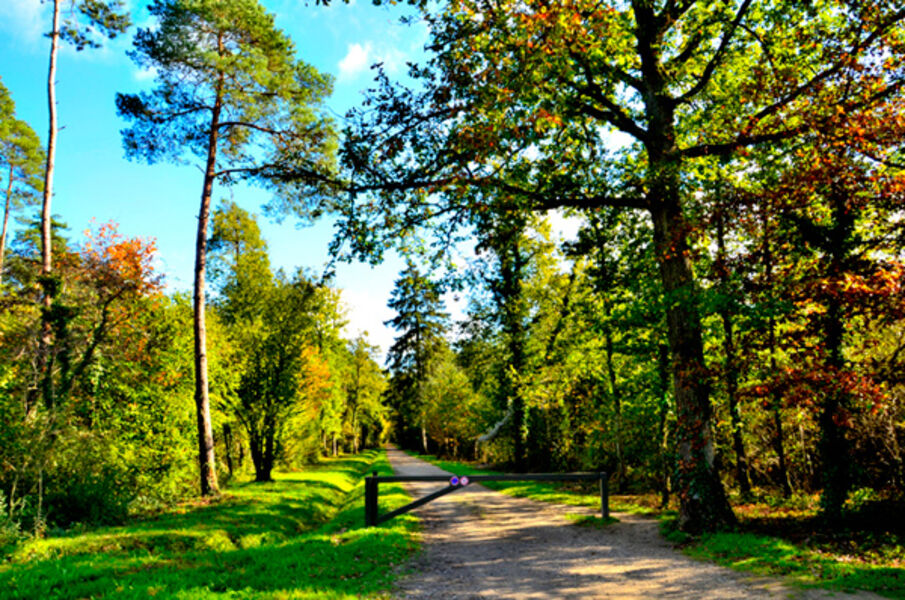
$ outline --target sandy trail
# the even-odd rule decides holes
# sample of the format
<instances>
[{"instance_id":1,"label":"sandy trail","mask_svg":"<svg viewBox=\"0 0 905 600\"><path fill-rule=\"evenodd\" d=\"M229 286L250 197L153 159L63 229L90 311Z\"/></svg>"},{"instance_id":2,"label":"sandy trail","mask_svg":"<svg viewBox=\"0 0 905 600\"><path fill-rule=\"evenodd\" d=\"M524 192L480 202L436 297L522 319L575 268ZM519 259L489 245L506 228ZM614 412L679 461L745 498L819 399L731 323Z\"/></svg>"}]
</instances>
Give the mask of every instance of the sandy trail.
<instances>
[{"instance_id":1,"label":"sandy trail","mask_svg":"<svg viewBox=\"0 0 905 600\"><path fill-rule=\"evenodd\" d=\"M507 496L475 484L418 508L424 527L424 550L409 566L415 572L403 580L397 592L400 598L429 599L503 598L510 599L676 598L725 600L736 599L796 598L880 599L869 593L851 594L789 588L777 580L750 576L684 556L660 536L655 520L619 513L620 522L603 529L575 526L564 516L568 513L595 514L591 509L548 504ZM387 453L397 475L435 475L447 472L392 448ZM407 484L410 494L418 498L442 487L439 483Z\"/></svg>"}]
</instances>

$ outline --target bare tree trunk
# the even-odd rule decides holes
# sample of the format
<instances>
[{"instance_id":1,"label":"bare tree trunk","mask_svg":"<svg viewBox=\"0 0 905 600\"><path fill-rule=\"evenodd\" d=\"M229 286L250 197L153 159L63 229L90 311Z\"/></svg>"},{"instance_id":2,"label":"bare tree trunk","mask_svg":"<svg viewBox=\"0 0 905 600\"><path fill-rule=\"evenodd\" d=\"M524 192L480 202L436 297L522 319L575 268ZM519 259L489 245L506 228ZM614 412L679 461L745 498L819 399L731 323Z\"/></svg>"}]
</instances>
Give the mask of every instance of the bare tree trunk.
<instances>
[{"instance_id":1,"label":"bare tree trunk","mask_svg":"<svg viewBox=\"0 0 905 600\"><path fill-rule=\"evenodd\" d=\"M51 42L47 87L48 94L49 126L42 209L42 275L47 276L51 273L52 267L51 232L51 207L57 135L57 118L55 85L57 56L60 36L59 24L61 0L54 0L53 7L53 21L52 30L50 34ZM49 306L48 298L45 294L45 305Z\"/></svg>"},{"instance_id":2,"label":"bare tree trunk","mask_svg":"<svg viewBox=\"0 0 905 600\"><path fill-rule=\"evenodd\" d=\"M45 406L49 409L53 408L52 377L52 366L49 359L50 348L53 342L53 334L50 319L50 311L56 291L54 284L51 280L52 264L52 215L51 206L53 191L53 179L58 125L57 119L55 83L57 58L60 34L59 24L60 14L60 0L54 0L50 53L47 84L49 119L48 139L42 208L41 229L42 266L40 279L43 290L42 302L43 306L41 331L39 337L36 361L36 375L39 380ZM26 410L29 414L34 409L36 388L28 394Z\"/></svg>"},{"instance_id":3,"label":"bare tree trunk","mask_svg":"<svg viewBox=\"0 0 905 600\"><path fill-rule=\"evenodd\" d=\"M205 300L206 243L213 183L216 175L216 160L219 122L221 107L221 94L219 84L216 99L212 113L208 152L196 239L196 256L194 278L194 343L195 399L198 437L201 495L205 496L219 494L219 489L215 465L214 446L210 410L206 345Z\"/></svg>"},{"instance_id":4,"label":"bare tree trunk","mask_svg":"<svg viewBox=\"0 0 905 600\"><path fill-rule=\"evenodd\" d=\"M668 347L664 344L660 344L658 348L658 369L661 397L658 424L658 431L657 442L659 447L661 475L661 508L667 508L670 500L670 466L672 462L668 460L669 454L669 439L667 423L667 417L669 409L668 399L669 395L669 354Z\"/></svg>"},{"instance_id":5,"label":"bare tree trunk","mask_svg":"<svg viewBox=\"0 0 905 600\"><path fill-rule=\"evenodd\" d=\"M751 487L748 470L748 461L742 437L742 424L738 396L738 366L734 341L733 323L728 298L731 293L729 285L729 275L725 244L725 228L723 212L720 208L717 224L717 243L718 249L717 268L721 291L724 298L720 314L724 332L723 345L725 358L724 375L732 433L733 446L736 456L736 478L742 498L748 498L751 494Z\"/></svg>"},{"instance_id":6,"label":"bare tree trunk","mask_svg":"<svg viewBox=\"0 0 905 600\"><path fill-rule=\"evenodd\" d=\"M610 391L614 406L616 433L615 437L617 466L616 475L616 490L624 493L626 486L626 468L623 447L623 429L621 400L619 393L613 359L614 349L611 330L608 323L605 333L606 355L606 361L610 387ZM606 318L609 318L609 304L605 303Z\"/></svg>"},{"instance_id":7,"label":"bare tree trunk","mask_svg":"<svg viewBox=\"0 0 905 600\"><path fill-rule=\"evenodd\" d=\"M5 254L8 225L8 221L11 209L14 170L10 165L8 179L8 185L6 193L2 232L0 232L0 285L2 285L3 275L3 270L5 259Z\"/></svg>"},{"instance_id":8,"label":"bare tree trunk","mask_svg":"<svg viewBox=\"0 0 905 600\"><path fill-rule=\"evenodd\" d=\"M783 497L788 499L791 495L791 489L788 474L782 418L781 412L782 406L782 397L780 391L774 388L771 395L771 409L774 427L772 445L778 459L778 477ZM765 203L762 210L761 219L763 234L764 285L766 289L773 290L774 284L772 277L773 262L769 228L769 215L770 211ZM778 373L776 357L776 325L775 320L771 314L768 324L768 342L770 358L770 372L774 374Z\"/></svg>"},{"instance_id":9,"label":"bare tree trunk","mask_svg":"<svg viewBox=\"0 0 905 600\"><path fill-rule=\"evenodd\" d=\"M792 492L788 474L782 418L782 397L779 389L774 389L771 395L771 409L773 418L774 432L772 444L778 459L778 476L782 494L784 498L790 498ZM771 372L777 373L777 367L775 343L775 323L772 316L769 321L769 347Z\"/></svg>"},{"instance_id":10,"label":"bare tree trunk","mask_svg":"<svg viewBox=\"0 0 905 600\"><path fill-rule=\"evenodd\" d=\"M230 424L223 424L223 435L226 461L229 475L232 476L234 470L232 456L232 436Z\"/></svg>"}]
</instances>

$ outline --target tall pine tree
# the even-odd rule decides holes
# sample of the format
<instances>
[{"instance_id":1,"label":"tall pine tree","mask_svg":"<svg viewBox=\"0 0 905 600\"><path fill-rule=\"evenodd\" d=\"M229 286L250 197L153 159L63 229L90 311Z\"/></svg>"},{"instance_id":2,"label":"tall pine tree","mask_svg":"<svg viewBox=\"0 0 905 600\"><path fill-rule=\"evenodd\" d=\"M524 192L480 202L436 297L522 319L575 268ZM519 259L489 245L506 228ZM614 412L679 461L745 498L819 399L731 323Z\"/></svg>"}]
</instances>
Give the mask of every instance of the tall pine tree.
<instances>
[{"instance_id":1,"label":"tall pine tree","mask_svg":"<svg viewBox=\"0 0 905 600\"><path fill-rule=\"evenodd\" d=\"M148 7L158 26L138 30L131 56L140 66L155 69L157 88L148 93L117 95L118 113L133 123L122 135L127 156L154 162L163 159L178 161L188 151L203 160L203 179L195 248L194 307L196 401L202 496L218 492L208 393L205 315L206 246L211 197L215 183L230 185L245 178L262 183L279 193L285 190L278 177L292 170L297 194L318 197L327 190L324 183L333 172L335 140L332 124L321 112L321 103L331 90L331 79L296 58L292 41L274 25L274 18L255 0L156 0Z\"/></svg>"}]
</instances>

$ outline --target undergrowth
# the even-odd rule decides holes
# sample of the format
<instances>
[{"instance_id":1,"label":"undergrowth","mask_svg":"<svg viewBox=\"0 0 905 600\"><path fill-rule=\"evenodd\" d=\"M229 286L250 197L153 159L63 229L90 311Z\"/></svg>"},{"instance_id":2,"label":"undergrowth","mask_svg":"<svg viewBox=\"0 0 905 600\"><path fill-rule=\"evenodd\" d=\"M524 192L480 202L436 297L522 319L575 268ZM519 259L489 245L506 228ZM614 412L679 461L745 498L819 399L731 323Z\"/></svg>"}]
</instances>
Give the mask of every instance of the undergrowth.
<instances>
[{"instance_id":1,"label":"undergrowth","mask_svg":"<svg viewBox=\"0 0 905 600\"><path fill-rule=\"evenodd\" d=\"M384 526L367 528L363 524L364 475L375 469L382 475L393 474L382 452L375 451L329 460L304 472L276 473L273 483L248 483L232 486L217 501L186 504L173 511L120 527L107 527L30 540L4 548L0 568L0 588L3 599L150 598L203 599L214 598L345 599L359 597L383 597L393 585L395 567L406 560L415 549L416 518L407 514ZM409 502L408 496L398 484L381 486L381 509L386 510Z\"/></svg>"}]
</instances>

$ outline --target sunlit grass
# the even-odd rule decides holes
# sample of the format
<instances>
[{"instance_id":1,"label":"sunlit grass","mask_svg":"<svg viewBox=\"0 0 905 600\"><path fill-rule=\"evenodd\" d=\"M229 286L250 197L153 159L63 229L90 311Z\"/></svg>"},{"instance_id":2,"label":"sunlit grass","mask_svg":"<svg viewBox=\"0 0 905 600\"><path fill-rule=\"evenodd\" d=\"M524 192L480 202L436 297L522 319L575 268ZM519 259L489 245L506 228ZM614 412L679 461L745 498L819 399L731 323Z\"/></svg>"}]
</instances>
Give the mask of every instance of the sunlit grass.
<instances>
[{"instance_id":1,"label":"sunlit grass","mask_svg":"<svg viewBox=\"0 0 905 600\"><path fill-rule=\"evenodd\" d=\"M831 527L818 520L816 496L790 499L787 504L772 501L750 502L734 507L740 522L738 530L706 534L696 537L676 531L676 514L664 515L661 530L667 538L683 547L684 552L696 558L710 560L735 569L760 575L781 576L791 583L804 587L818 587L845 591L866 590L891 598L905 599L905 550L898 535L890 532L848 528L844 522ZM891 525L898 515L889 514ZM761 534L758 530L769 531L770 535Z\"/></svg>"},{"instance_id":2,"label":"sunlit grass","mask_svg":"<svg viewBox=\"0 0 905 600\"><path fill-rule=\"evenodd\" d=\"M794 582L807 587L822 587L846 591L867 590L892 598L905 598L905 569L868 563L849 556L828 554L804 547L779 538L732 532L706 534L685 549L691 556L711 560L741 570L758 574L789 576Z\"/></svg>"},{"instance_id":3,"label":"sunlit grass","mask_svg":"<svg viewBox=\"0 0 905 600\"><path fill-rule=\"evenodd\" d=\"M364 528L363 475L373 470L386 475L392 472L382 453L371 452L332 460L304 472L275 474L276 481L265 484L249 483L233 486L216 502L186 504L169 513L121 527L103 528L25 542L7 550L0 568L0 588L3 598L150 598L331 598L380 597L393 587L394 567L404 562L415 549L416 518L408 514L378 528ZM381 506L388 509L407 503L410 499L399 485L381 486Z\"/></svg>"}]
</instances>

